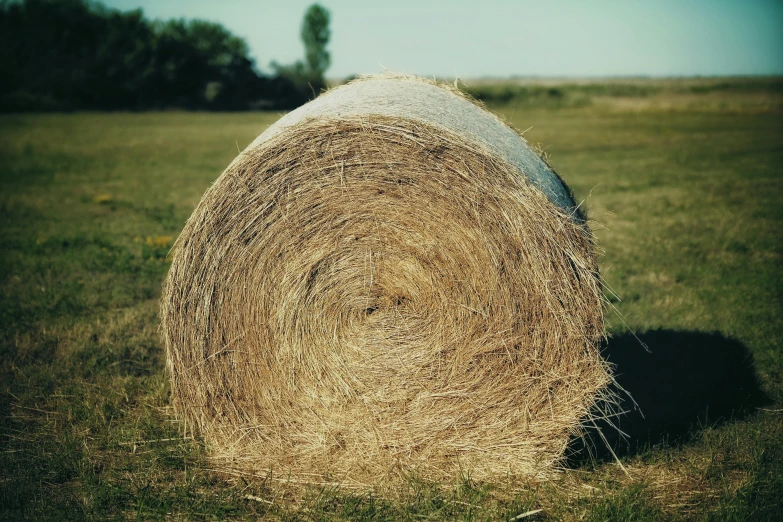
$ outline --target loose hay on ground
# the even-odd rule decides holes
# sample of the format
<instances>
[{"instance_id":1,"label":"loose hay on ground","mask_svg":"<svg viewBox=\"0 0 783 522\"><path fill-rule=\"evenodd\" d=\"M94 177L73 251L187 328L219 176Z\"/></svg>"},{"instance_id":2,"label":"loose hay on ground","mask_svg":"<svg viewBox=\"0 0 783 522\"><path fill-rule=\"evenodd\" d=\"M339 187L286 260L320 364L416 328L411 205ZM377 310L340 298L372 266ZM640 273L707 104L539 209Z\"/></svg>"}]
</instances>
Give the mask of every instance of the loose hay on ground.
<instances>
[{"instance_id":1,"label":"loose hay on ground","mask_svg":"<svg viewBox=\"0 0 783 522\"><path fill-rule=\"evenodd\" d=\"M162 299L162 331L166 343L174 407L188 428L200 434L217 457L238 468L278 472L304 478L327 474L373 484L410 471L439 480L465 470L478 479L504 474L547 475L560 460L568 441L600 398L611 377L597 347L604 333L601 285L591 232L572 206L565 208L497 153L457 132L422 120L371 113L304 117L247 148L206 193L180 235Z\"/></svg>"}]
</instances>

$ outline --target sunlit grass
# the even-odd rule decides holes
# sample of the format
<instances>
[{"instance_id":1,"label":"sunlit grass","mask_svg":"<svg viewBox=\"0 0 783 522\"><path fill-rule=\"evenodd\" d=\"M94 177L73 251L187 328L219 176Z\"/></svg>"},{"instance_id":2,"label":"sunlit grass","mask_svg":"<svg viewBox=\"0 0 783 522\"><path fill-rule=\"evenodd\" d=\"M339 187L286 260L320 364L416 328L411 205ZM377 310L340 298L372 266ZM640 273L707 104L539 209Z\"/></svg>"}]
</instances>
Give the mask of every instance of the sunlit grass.
<instances>
[{"instance_id":1,"label":"sunlit grass","mask_svg":"<svg viewBox=\"0 0 783 522\"><path fill-rule=\"evenodd\" d=\"M726 520L773 519L779 509L783 477L783 380L781 298L782 113L751 103L749 111L724 91L732 110L706 103L696 109L649 104L643 108L598 102L576 106L518 103L496 106L533 143L541 143L554 166L585 203L604 252L601 265L606 281L621 298L610 298L630 327L639 332L657 328L681 332L715 332L748 348L769 403L741 420L726 423L707 418L683 440L659 441L622 455L623 471L610 459L577 465L552 482L532 483L504 478L493 484L477 483L465 475L448 484L433 484L411 477L405 488L368 495L326 485L305 487L287 482L284 474L267 478L216 473L198 442L182 438L167 409L168 385L164 371L165 358L157 332L157 303L171 245L203 192L232 158L279 115L198 113L18 115L0 117L0 351L0 519L208 518L505 520L539 509L526 519L621 520L684 518ZM611 330L618 335L625 330L620 317L610 315Z\"/></svg>"}]
</instances>

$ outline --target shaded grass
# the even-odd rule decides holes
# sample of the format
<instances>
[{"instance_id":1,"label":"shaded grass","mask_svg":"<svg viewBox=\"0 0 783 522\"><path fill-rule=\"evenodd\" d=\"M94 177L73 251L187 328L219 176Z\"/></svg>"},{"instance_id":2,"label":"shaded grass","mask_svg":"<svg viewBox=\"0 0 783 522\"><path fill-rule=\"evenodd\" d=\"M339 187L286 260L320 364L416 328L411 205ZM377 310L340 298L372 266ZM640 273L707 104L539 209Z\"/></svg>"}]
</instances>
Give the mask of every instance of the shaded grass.
<instances>
[{"instance_id":1,"label":"shaded grass","mask_svg":"<svg viewBox=\"0 0 783 522\"><path fill-rule=\"evenodd\" d=\"M773 520L779 511L783 456L783 385L781 282L782 113L751 104L749 110L718 111L710 102L695 110L634 109L593 103L580 107L527 107L512 101L501 109L532 143L543 142L554 166L587 204L603 249L602 272L623 300L611 298L633 329L707 333L740 343L752 354L761 388L771 402L740 420L694 418L687 438L676 440L663 436L622 456L627 476L610 460L587 461L549 483L528 483L510 478L487 484L456 476L452 485L431 484L412 477L404 490L361 495L329 485L308 487L287 483L285 474L269 478L216 473L198 442L182 439L168 412L168 386L157 328L157 300L167 267L167 250L205 189L245 145L277 117L273 114L121 114L17 115L0 117L0 473L0 518L11 520L225 518L416 520L506 520L531 510L544 510L526 520L552 519L625 520L676 519ZM615 317L610 328L619 335L625 329Z\"/></svg>"}]
</instances>

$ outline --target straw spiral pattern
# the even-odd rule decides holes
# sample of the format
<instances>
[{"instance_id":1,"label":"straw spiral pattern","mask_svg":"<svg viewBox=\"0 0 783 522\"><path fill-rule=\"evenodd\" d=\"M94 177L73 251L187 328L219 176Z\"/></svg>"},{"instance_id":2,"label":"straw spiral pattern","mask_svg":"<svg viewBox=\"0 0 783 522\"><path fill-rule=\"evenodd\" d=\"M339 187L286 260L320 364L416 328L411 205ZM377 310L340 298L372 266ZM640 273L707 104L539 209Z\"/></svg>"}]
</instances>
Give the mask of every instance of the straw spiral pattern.
<instances>
[{"instance_id":1,"label":"straw spiral pattern","mask_svg":"<svg viewBox=\"0 0 783 522\"><path fill-rule=\"evenodd\" d=\"M609 372L597 349L604 332L600 284L592 236L586 224L558 205L506 159L449 129L411 118L369 113L305 118L259 142L241 154L207 192L180 235L162 297L162 331L167 350L174 408L186 425L202 436L216 456L241 468L278 471L301 477L339 476L368 485L411 470L441 479L466 468L477 478L506 474L546 475L562 456L565 446L609 382Z\"/></svg>"}]
</instances>

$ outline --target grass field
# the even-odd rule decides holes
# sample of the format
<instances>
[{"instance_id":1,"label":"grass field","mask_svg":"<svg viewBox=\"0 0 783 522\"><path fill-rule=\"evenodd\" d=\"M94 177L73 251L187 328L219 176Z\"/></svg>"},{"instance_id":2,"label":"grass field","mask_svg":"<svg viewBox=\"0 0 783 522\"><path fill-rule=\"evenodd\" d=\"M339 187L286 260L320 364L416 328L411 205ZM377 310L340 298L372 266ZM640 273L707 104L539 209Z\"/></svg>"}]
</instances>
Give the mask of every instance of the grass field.
<instances>
[{"instance_id":1,"label":"grass field","mask_svg":"<svg viewBox=\"0 0 783 522\"><path fill-rule=\"evenodd\" d=\"M413 477L402 488L363 495L328 484L304 486L287 482L284 474L265 478L216 471L199 442L182 438L167 409L168 385L164 369L165 356L157 332L157 301L170 247L202 193L233 157L279 115L266 113L210 114L205 113L2 115L0 123L0 519L14 520L279 518L286 520L358 519L377 520L506 520L540 509L523 520L773 520L783 508L783 237L783 96L779 79L741 83L656 84L642 82L635 87L526 86L477 84L474 89L506 89L513 94L486 98L534 143L541 143L553 163L587 208L603 250L602 273L619 298L606 291L621 315L609 314L611 338L606 355L618 365L619 381L635 395L647 417L631 412L622 423L631 441L614 441L623 468L597 446L594 459L575 453L558 479L538 484L507 477L489 485L461 476L446 484L432 484ZM622 322L651 348L648 354Z\"/></svg>"}]
</instances>

